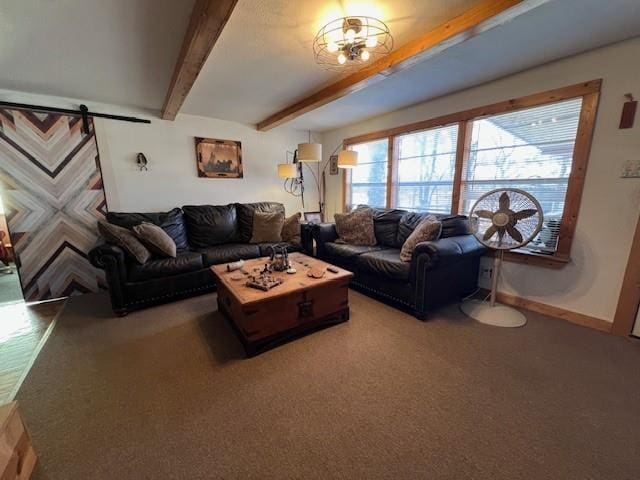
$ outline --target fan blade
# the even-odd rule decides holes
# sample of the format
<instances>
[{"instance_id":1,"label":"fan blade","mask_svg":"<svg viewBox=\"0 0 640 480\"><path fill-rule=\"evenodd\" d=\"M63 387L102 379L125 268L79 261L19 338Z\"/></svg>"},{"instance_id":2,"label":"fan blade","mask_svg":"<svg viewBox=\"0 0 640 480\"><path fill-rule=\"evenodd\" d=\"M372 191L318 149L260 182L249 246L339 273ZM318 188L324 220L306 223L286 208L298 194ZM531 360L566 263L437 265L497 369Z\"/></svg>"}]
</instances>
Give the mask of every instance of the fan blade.
<instances>
[{"instance_id":1,"label":"fan blade","mask_svg":"<svg viewBox=\"0 0 640 480\"><path fill-rule=\"evenodd\" d=\"M524 242L523 241L523 238L521 233L515 228L511 225L507 225L506 229L510 236L515 240L520 243Z\"/></svg>"},{"instance_id":2,"label":"fan blade","mask_svg":"<svg viewBox=\"0 0 640 480\"><path fill-rule=\"evenodd\" d=\"M473 213L476 215L481 218L490 219L492 219L494 214L494 213L488 210L477 210Z\"/></svg>"},{"instance_id":3,"label":"fan blade","mask_svg":"<svg viewBox=\"0 0 640 480\"><path fill-rule=\"evenodd\" d=\"M493 225L491 225L485 232L483 236L483 241L487 241L493 237L497 231L499 229Z\"/></svg>"},{"instance_id":4,"label":"fan blade","mask_svg":"<svg viewBox=\"0 0 640 480\"><path fill-rule=\"evenodd\" d=\"M531 217L537 213L538 213L537 209L526 209L514 213L512 217L517 221L525 219Z\"/></svg>"},{"instance_id":5,"label":"fan blade","mask_svg":"<svg viewBox=\"0 0 640 480\"><path fill-rule=\"evenodd\" d=\"M509 210L510 206L510 199L507 193L505 192L504 192L500 195L499 200L499 204L500 210Z\"/></svg>"}]
</instances>

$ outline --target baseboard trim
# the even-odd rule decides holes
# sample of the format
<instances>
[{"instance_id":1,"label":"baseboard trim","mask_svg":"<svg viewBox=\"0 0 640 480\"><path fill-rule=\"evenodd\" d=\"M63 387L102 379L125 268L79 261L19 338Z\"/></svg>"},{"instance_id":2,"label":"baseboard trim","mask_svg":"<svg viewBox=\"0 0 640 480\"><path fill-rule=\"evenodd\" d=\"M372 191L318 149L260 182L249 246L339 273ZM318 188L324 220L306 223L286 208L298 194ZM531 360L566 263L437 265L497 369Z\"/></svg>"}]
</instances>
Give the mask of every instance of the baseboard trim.
<instances>
[{"instance_id":1,"label":"baseboard trim","mask_svg":"<svg viewBox=\"0 0 640 480\"><path fill-rule=\"evenodd\" d=\"M590 328L607 333L611 333L613 324L602 319L586 315L532 300L501 292L497 292L497 300L501 303L560 319L582 326ZM487 289L481 289L482 295L487 295L491 292Z\"/></svg>"}]
</instances>

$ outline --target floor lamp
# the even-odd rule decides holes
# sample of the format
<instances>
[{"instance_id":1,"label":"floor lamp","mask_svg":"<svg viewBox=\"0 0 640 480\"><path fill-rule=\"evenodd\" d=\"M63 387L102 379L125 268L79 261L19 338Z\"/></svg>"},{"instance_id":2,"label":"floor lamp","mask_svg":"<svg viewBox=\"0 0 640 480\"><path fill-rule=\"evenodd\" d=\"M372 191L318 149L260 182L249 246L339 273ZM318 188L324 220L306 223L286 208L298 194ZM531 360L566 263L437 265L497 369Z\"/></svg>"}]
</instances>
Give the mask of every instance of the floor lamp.
<instances>
[{"instance_id":1,"label":"floor lamp","mask_svg":"<svg viewBox=\"0 0 640 480\"><path fill-rule=\"evenodd\" d=\"M309 143L298 144L298 149L294 152L287 152L287 156L292 155L293 159L291 163L284 163L278 165L278 176L284 179L284 188L286 192L294 196L301 197L303 211L305 208L304 193L305 189L303 164L310 163L318 163L317 172L309 165L306 165L313 178L317 188L319 201L319 208L323 222L325 219L325 203L324 198L326 191L326 169L330 162L330 158L339 150L338 159L338 168L345 169L350 169L356 167L358 162L358 155L356 151L352 150L340 150L344 145L340 143L325 162L322 161L322 145L317 143Z\"/></svg>"}]
</instances>

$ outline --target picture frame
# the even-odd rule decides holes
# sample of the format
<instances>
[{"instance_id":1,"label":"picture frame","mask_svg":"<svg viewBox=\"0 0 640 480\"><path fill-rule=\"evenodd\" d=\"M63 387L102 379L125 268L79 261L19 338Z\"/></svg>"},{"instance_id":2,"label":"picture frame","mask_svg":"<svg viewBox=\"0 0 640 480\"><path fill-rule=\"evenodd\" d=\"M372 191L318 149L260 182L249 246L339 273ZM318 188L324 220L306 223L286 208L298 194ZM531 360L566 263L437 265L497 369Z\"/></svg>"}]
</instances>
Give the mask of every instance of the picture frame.
<instances>
[{"instance_id":1,"label":"picture frame","mask_svg":"<svg viewBox=\"0 0 640 480\"><path fill-rule=\"evenodd\" d=\"M338 155L331 155L329 161L329 171L330 175L338 175L339 172L338 167Z\"/></svg>"},{"instance_id":2,"label":"picture frame","mask_svg":"<svg viewBox=\"0 0 640 480\"><path fill-rule=\"evenodd\" d=\"M315 224L319 224L323 222L322 218L322 214L319 210L314 212L304 212L304 217L306 222Z\"/></svg>"},{"instance_id":3,"label":"picture frame","mask_svg":"<svg viewBox=\"0 0 640 480\"><path fill-rule=\"evenodd\" d=\"M243 178L242 149L240 141L195 137L196 156L198 177L207 178Z\"/></svg>"}]
</instances>

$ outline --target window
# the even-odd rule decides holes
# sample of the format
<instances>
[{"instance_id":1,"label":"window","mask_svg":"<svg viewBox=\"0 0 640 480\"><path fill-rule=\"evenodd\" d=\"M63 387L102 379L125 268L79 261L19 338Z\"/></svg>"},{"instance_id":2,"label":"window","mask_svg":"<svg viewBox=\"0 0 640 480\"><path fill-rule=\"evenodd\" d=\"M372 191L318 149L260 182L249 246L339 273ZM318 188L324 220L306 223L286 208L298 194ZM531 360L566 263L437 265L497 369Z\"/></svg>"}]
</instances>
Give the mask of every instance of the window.
<instances>
[{"instance_id":1,"label":"window","mask_svg":"<svg viewBox=\"0 0 640 480\"><path fill-rule=\"evenodd\" d=\"M499 188L517 188L531 193L541 204L545 218L542 230L535 240L524 248L541 253L553 253L557 250L560 224L563 215L582 103L582 98L551 104L483 118L472 122L472 135L468 158L463 169L460 212L467 214L477 199L485 192Z\"/></svg>"},{"instance_id":2,"label":"window","mask_svg":"<svg viewBox=\"0 0 640 480\"><path fill-rule=\"evenodd\" d=\"M542 230L535 240L523 249L508 254L505 259L557 268L568 262L578 211L598 104L601 80L587 82L502 102L407 125L344 140L345 145L359 152L359 166L344 176L345 208L350 208L358 204L437 213L467 213L481 194L493 189L506 187L523 189L534 195L541 204L545 218Z\"/></svg>"},{"instance_id":3,"label":"window","mask_svg":"<svg viewBox=\"0 0 640 480\"><path fill-rule=\"evenodd\" d=\"M458 124L398 136L396 146L396 169L395 182L392 189L393 195L392 206L400 209L416 211L425 211L437 213L451 213L458 130Z\"/></svg>"},{"instance_id":4,"label":"window","mask_svg":"<svg viewBox=\"0 0 640 480\"><path fill-rule=\"evenodd\" d=\"M348 171L349 180L347 184L346 195L347 211L358 205L365 204L374 207L385 207L387 203L388 150L388 138L365 143L351 145L351 149L358 152L358 166Z\"/></svg>"}]
</instances>

